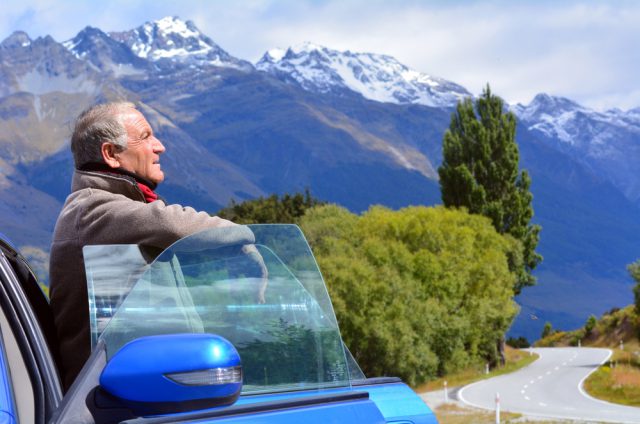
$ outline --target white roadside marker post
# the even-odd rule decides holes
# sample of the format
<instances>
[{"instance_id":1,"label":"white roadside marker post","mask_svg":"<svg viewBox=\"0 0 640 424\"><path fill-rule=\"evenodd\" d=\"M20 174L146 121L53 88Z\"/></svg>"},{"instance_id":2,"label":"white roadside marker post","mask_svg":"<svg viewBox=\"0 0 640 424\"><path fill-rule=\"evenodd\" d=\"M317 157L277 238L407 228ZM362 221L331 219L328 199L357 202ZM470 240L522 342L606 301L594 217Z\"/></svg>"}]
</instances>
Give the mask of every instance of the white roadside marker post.
<instances>
[{"instance_id":1,"label":"white roadside marker post","mask_svg":"<svg viewBox=\"0 0 640 424\"><path fill-rule=\"evenodd\" d=\"M578 348L581 348L581 341L582 340L578 339Z\"/></svg>"},{"instance_id":2,"label":"white roadside marker post","mask_svg":"<svg viewBox=\"0 0 640 424\"><path fill-rule=\"evenodd\" d=\"M489 363L486 363L485 370L485 374L489 374Z\"/></svg>"},{"instance_id":3,"label":"white roadside marker post","mask_svg":"<svg viewBox=\"0 0 640 424\"><path fill-rule=\"evenodd\" d=\"M496 424L500 424L500 397L498 392L496 392L495 400L496 406L496 411L495 422Z\"/></svg>"},{"instance_id":4,"label":"white roadside marker post","mask_svg":"<svg viewBox=\"0 0 640 424\"><path fill-rule=\"evenodd\" d=\"M447 385L447 381L444 381L444 402L447 403L448 403L448 394Z\"/></svg>"}]
</instances>

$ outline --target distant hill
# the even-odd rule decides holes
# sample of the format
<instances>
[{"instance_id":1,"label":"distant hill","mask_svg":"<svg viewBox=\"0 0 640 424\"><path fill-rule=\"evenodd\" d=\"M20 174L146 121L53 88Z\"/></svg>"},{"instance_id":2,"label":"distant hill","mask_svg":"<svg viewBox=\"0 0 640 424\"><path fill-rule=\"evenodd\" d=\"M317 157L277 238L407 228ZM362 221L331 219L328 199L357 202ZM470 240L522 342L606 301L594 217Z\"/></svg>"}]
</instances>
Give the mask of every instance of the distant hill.
<instances>
[{"instance_id":1,"label":"distant hill","mask_svg":"<svg viewBox=\"0 0 640 424\"><path fill-rule=\"evenodd\" d=\"M534 344L538 347L551 347L576 346L580 343L581 346L620 348L620 346L631 345L638 347L640 338L640 317L635 313L633 304L621 309L614 308L607 312L597 319L592 329L587 325L572 331L555 331L546 337L542 338Z\"/></svg>"},{"instance_id":2,"label":"distant hill","mask_svg":"<svg viewBox=\"0 0 640 424\"><path fill-rule=\"evenodd\" d=\"M25 32L16 32L0 43L0 230L20 245L47 251L55 219L69 190L72 162L68 147L72 121L82 109L95 102L119 99L137 101L169 152L161 158L167 179L159 191L166 199L214 212L231 201L310 189L313 196L360 212L377 203L396 208L411 205L432 205L440 203L437 168L441 161L441 142L457 100L471 94L454 82L408 68L392 57L371 53L343 52L309 43L299 47L268 51L256 65L228 53L190 22L170 17L115 34L89 26L62 44L50 37L31 39ZM517 298L523 308L510 333L535 338L547 320L563 328L576 328L591 314L600 314L613 306L630 303L631 283L624 266L640 256L640 174L634 171L640 160L640 110L596 112L567 99L541 94L528 105L511 105L519 120L517 136L521 153L521 164L533 177L535 221L543 225L539 250L546 259L536 272L539 283Z\"/></svg>"}]
</instances>

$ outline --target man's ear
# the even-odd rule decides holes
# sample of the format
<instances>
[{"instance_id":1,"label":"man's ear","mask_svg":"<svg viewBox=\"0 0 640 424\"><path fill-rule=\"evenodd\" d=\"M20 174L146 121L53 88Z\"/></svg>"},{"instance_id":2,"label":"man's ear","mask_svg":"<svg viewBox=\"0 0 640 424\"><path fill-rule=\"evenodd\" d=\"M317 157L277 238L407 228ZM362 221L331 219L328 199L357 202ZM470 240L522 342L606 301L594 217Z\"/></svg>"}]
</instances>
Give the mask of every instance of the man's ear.
<instances>
[{"instance_id":1,"label":"man's ear","mask_svg":"<svg viewBox=\"0 0 640 424\"><path fill-rule=\"evenodd\" d=\"M108 142L104 142L101 146L101 151L104 162L109 166L113 168L120 168L120 163L117 158L118 148L115 144Z\"/></svg>"}]
</instances>

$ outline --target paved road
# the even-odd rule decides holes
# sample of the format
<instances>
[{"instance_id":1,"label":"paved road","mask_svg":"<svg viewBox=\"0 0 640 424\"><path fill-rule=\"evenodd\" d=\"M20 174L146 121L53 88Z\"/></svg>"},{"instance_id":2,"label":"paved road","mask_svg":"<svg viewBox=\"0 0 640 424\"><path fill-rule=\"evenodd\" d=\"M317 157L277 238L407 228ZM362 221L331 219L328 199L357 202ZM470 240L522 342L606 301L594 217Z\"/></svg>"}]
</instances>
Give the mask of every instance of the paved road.
<instances>
[{"instance_id":1,"label":"paved road","mask_svg":"<svg viewBox=\"0 0 640 424\"><path fill-rule=\"evenodd\" d=\"M495 410L495 401L496 391L500 396L501 409L521 413L526 415L592 421L622 423L640 423L640 408L629 407L608 403L592 398L582 390L582 383L587 376L608 359L612 352L607 349L583 348L539 348L531 349L541 357L529 366L514 373L493 378L466 386L459 391L458 396L464 403L481 408Z\"/></svg>"}]
</instances>

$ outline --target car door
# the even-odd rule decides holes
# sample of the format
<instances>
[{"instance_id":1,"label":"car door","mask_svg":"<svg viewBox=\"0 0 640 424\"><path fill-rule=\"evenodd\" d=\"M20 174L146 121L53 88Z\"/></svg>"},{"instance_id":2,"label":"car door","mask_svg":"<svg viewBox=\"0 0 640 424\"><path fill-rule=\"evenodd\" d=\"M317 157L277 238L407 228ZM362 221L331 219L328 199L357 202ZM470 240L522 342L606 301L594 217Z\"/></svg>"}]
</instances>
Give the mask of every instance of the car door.
<instances>
[{"instance_id":1,"label":"car door","mask_svg":"<svg viewBox=\"0 0 640 424\"><path fill-rule=\"evenodd\" d=\"M62 393L54 361L49 344L55 343L53 339L47 340L44 333L48 329L50 338L55 336L47 300L38 285L34 274L26 262L9 243L0 238L0 307L1 355L6 366L3 370L4 384L0 384L0 397L6 399L6 405L14 404L13 416L19 423L44 423L58 406L62 397Z\"/></svg>"},{"instance_id":2,"label":"car door","mask_svg":"<svg viewBox=\"0 0 640 424\"><path fill-rule=\"evenodd\" d=\"M144 423L174 423L187 421L249 423L258 421L267 423L304 421L310 424L324 422L339 422L343 419L379 423L385 422L377 408L365 392L320 393L295 396L281 396L271 399L267 397L256 403L240 404L217 410L197 410L184 414L142 418L123 410L109 397L99 392L99 378L107 363L105 350L100 340L76 381L63 398L53 356L50 348L56 346L51 333L47 339L47 301L39 289L34 275L22 257L8 244L0 240L0 421L11 423L43 424L72 423L103 424L128 420Z\"/></svg>"}]
</instances>

